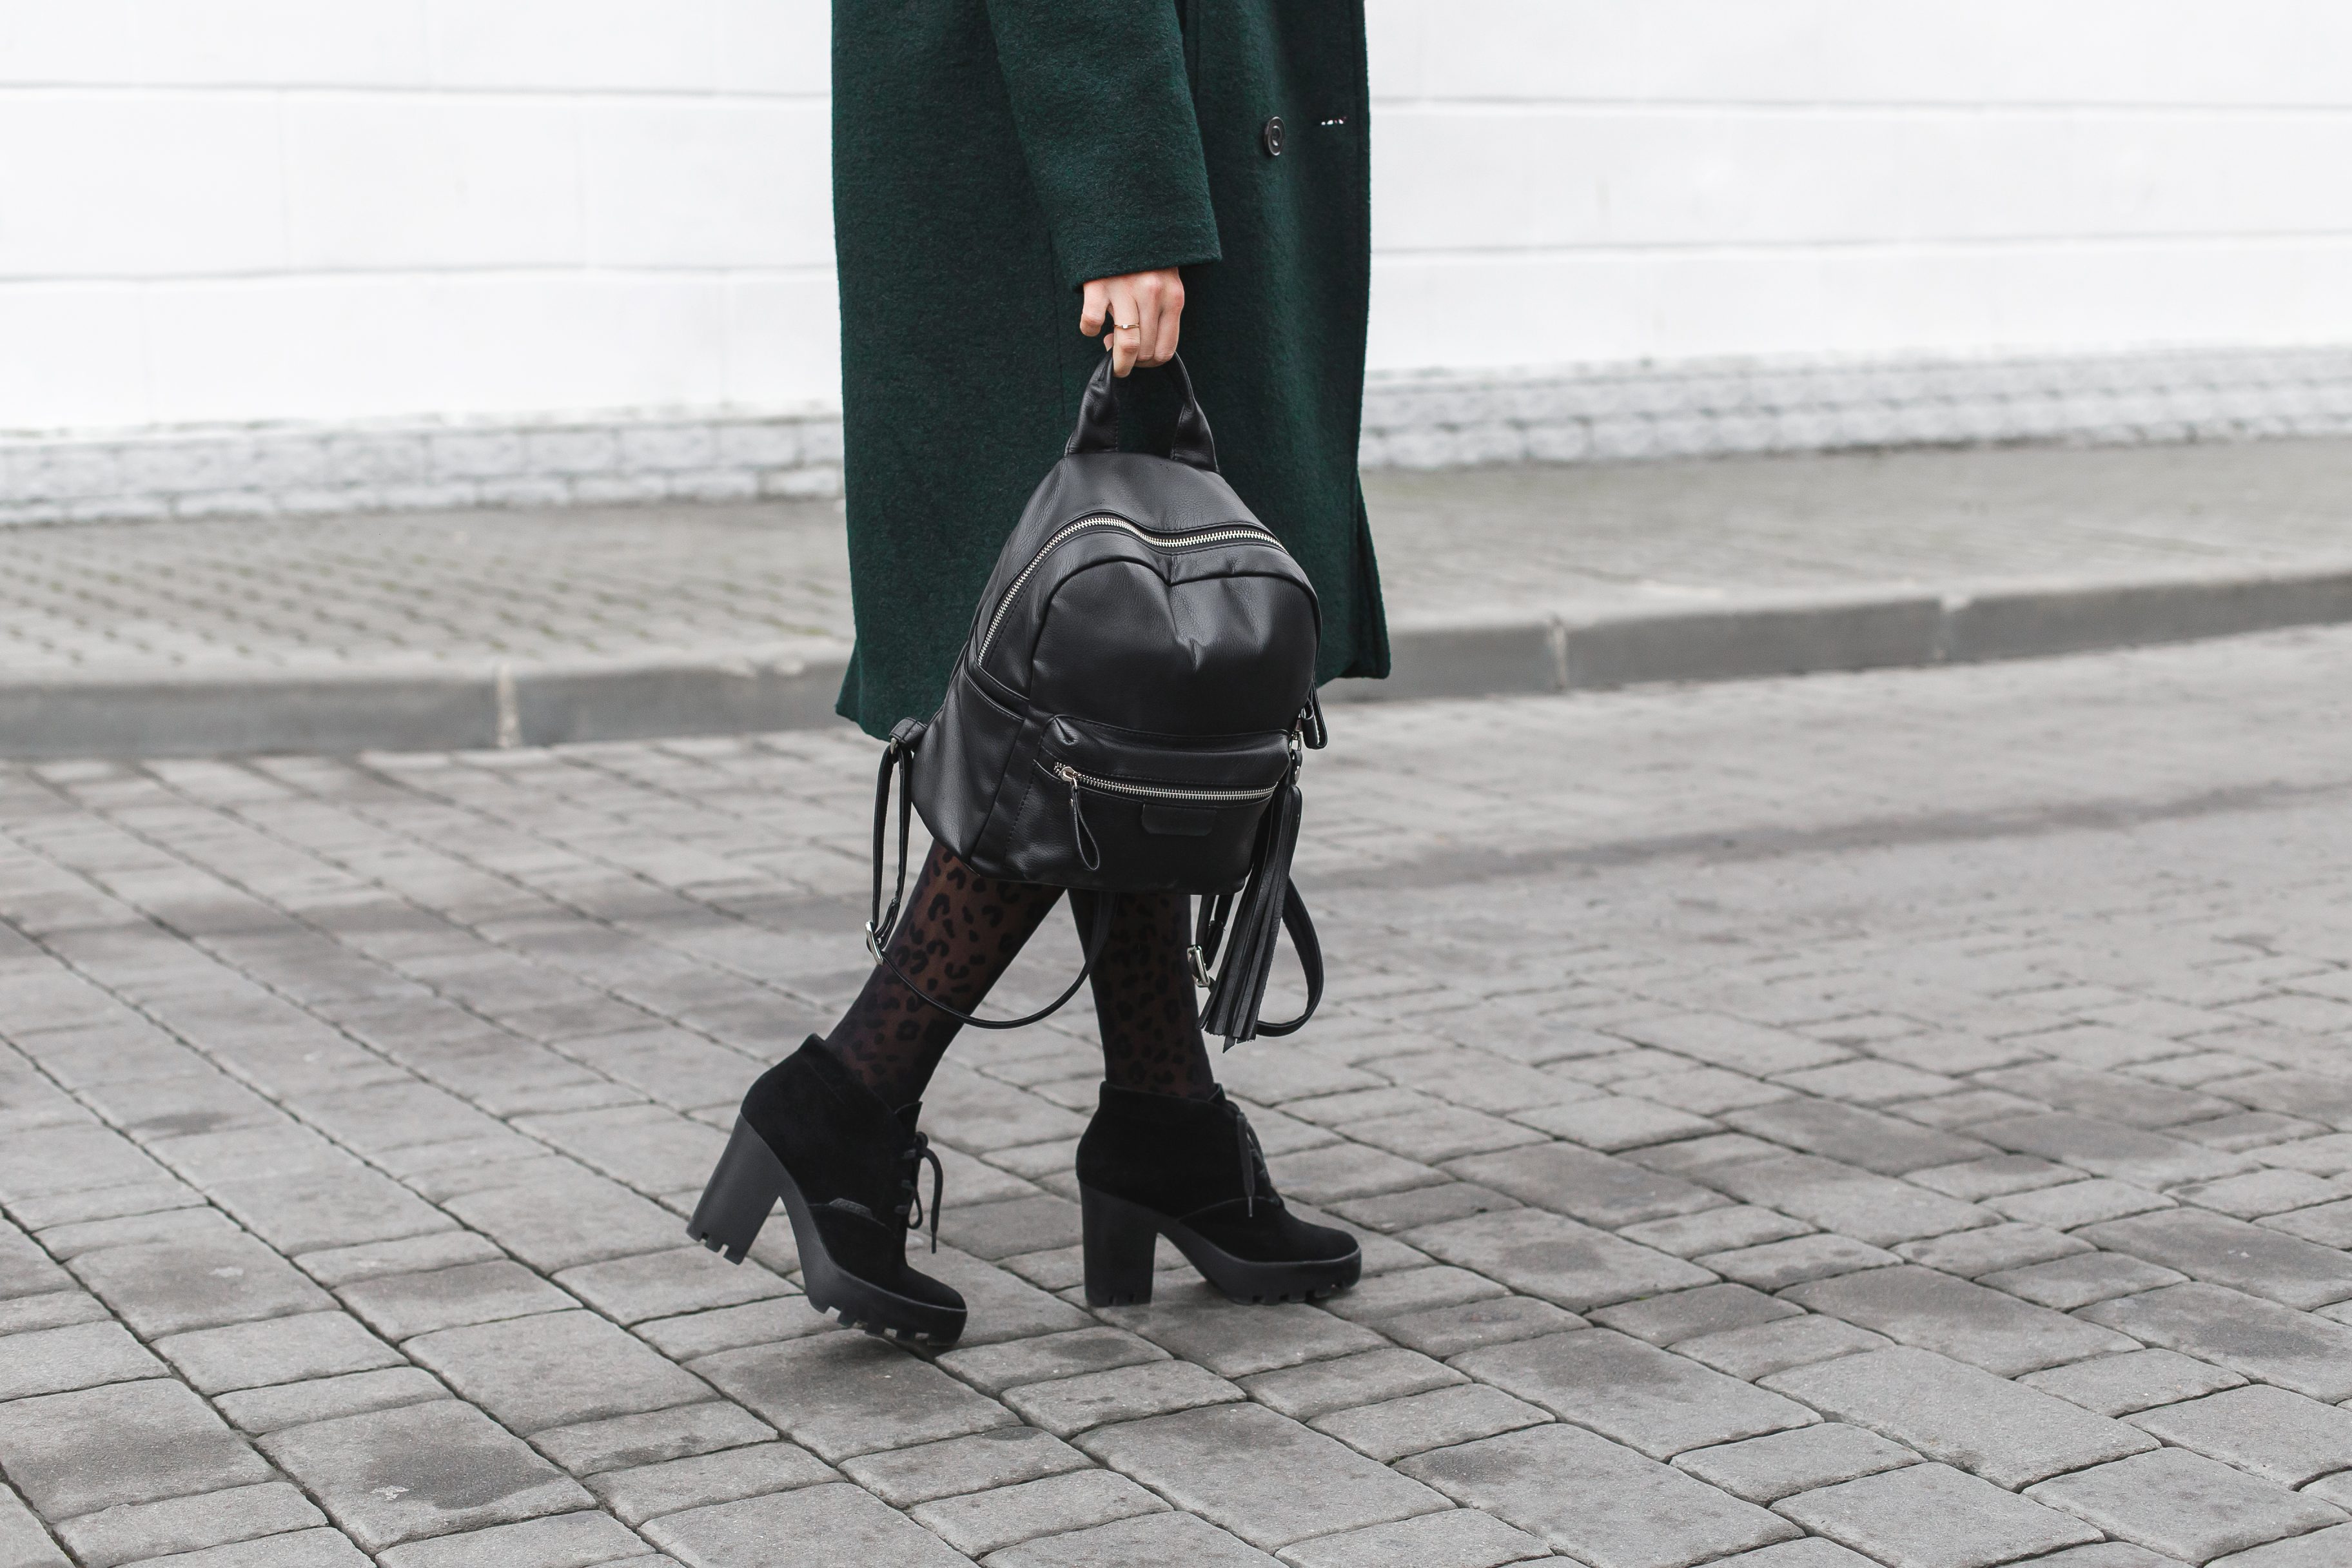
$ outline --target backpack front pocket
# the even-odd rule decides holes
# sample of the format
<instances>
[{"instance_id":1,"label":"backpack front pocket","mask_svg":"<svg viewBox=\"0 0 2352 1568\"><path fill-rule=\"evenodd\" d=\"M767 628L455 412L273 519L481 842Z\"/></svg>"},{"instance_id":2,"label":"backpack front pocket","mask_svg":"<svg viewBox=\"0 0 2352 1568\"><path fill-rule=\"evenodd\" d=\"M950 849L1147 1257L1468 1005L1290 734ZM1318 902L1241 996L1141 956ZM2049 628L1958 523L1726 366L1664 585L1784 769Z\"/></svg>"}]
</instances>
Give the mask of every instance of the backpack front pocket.
<instances>
[{"instance_id":1,"label":"backpack front pocket","mask_svg":"<svg viewBox=\"0 0 2352 1568\"><path fill-rule=\"evenodd\" d=\"M1246 878L1260 821L1268 802L1287 781L1293 764L1289 736L1282 732L1197 739L1148 734L1059 716L1049 724L1034 765L1051 780L1051 786L1033 793L1032 804L1050 806L1062 819L1060 831L1087 871L1118 888L1208 892L1231 889ZM1041 815L1034 831L1050 833Z\"/></svg>"}]
</instances>

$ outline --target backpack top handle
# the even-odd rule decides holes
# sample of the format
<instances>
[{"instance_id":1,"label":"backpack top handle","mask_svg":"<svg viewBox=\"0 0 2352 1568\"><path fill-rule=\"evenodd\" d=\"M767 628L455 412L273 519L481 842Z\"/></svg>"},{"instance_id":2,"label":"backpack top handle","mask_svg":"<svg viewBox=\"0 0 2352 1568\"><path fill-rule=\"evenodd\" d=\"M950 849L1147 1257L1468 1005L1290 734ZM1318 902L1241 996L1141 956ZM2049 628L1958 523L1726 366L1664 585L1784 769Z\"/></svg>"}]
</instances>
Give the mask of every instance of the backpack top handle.
<instances>
[{"instance_id":1,"label":"backpack top handle","mask_svg":"<svg viewBox=\"0 0 2352 1568\"><path fill-rule=\"evenodd\" d=\"M1118 451L1119 447L1119 381L1112 374L1111 357L1107 352L1087 386L1076 425L1065 448L1065 456ZM1171 357L1164 368L1172 377L1181 402L1168 458L1212 473L1218 472L1214 441L1181 357Z\"/></svg>"}]
</instances>

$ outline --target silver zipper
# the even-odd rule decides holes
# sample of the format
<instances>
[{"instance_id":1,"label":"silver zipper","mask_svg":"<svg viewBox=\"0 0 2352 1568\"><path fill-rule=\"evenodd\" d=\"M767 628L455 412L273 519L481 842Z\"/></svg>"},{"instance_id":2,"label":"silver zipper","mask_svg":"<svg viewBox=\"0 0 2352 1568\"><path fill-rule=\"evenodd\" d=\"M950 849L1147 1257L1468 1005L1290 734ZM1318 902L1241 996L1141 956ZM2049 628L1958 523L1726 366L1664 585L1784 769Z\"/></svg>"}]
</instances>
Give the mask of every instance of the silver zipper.
<instances>
[{"instance_id":1,"label":"silver zipper","mask_svg":"<svg viewBox=\"0 0 2352 1568\"><path fill-rule=\"evenodd\" d=\"M1186 545L1213 543L1232 540L1250 540L1283 549L1278 540L1268 531L1258 527L1226 527L1177 533L1155 532L1112 515L1095 515L1066 525L1045 543L1011 584L992 618L979 652L979 660L984 662L998 630L1029 577L1057 545L1077 532L1095 527L1116 527L1126 531L1149 542L1178 542Z\"/></svg>"},{"instance_id":2,"label":"silver zipper","mask_svg":"<svg viewBox=\"0 0 2352 1568\"><path fill-rule=\"evenodd\" d=\"M1186 789L1148 785L1101 778L1083 773L1066 763L1052 763L1050 771L1075 789L1081 786L1097 791L1141 798L1232 804L1269 798L1280 787L1279 783L1258 789Z\"/></svg>"}]
</instances>

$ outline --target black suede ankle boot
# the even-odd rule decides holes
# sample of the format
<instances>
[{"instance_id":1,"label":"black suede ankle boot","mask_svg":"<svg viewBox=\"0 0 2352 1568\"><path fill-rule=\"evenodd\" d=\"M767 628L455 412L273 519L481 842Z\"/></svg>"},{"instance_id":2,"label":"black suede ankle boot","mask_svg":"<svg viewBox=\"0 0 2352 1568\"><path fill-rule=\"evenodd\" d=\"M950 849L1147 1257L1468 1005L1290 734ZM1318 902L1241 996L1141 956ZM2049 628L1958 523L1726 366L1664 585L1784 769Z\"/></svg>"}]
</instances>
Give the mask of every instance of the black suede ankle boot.
<instances>
[{"instance_id":1,"label":"black suede ankle boot","mask_svg":"<svg viewBox=\"0 0 2352 1568\"><path fill-rule=\"evenodd\" d=\"M1361 1248L1346 1232L1305 1222L1290 1213L1276 1193L1255 1133L1221 1089L1205 1100L1118 1089L1106 1083L1076 1158L1081 1190L1086 1298L1091 1306L1138 1304L1151 1299L1155 1238L1165 1234L1210 1283L1239 1301L1312 1300L1355 1283L1361 1274Z\"/></svg>"},{"instance_id":2,"label":"black suede ankle boot","mask_svg":"<svg viewBox=\"0 0 2352 1568\"><path fill-rule=\"evenodd\" d=\"M941 1176L938 1158L914 1127L919 1105L893 1113L812 1036L795 1054L764 1073L747 1094L729 1143L688 1226L689 1236L740 1264L780 1197L793 1227L808 1302L821 1311L837 1311L844 1325L941 1347L958 1339L965 1321L966 1306L958 1291L908 1267L904 1256L906 1233L919 1225L922 1213L917 1184L923 1161L932 1164L931 1224L935 1248Z\"/></svg>"}]
</instances>

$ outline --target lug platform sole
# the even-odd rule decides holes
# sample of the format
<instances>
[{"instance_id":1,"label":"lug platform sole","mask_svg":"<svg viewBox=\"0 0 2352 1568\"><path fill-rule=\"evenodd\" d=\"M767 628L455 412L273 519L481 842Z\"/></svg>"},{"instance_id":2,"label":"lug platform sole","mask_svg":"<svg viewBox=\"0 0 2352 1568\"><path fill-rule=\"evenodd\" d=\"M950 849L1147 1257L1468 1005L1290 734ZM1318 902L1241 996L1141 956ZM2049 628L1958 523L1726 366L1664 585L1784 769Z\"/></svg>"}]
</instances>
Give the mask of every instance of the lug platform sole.
<instances>
[{"instance_id":1,"label":"lug platform sole","mask_svg":"<svg viewBox=\"0 0 2352 1568\"><path fill-rule=\"evenodd\" d=\"M940 1349L961 1337L967 1312L902 1296L850 1273L834 1262L797 1184L758 1131L740 1116L687 1228L689 1237L734 1263L741 1263L779 1199L783 1203L798 1249L806 1300L814 1310L837 1316L842 1324L877 1336L918 1342Z\"/></svg>"},{"instance_id":2,"label":"lug platform sole","mask_svg":"<svg viewBox=\"0 0 2352 1568\"><path fill-rule=\"evenodd\" d=\"M1208 1282L1236 1301L1255 1304L1316 1300L1356 1283L1361 1275L1362 1258L1360 1247L1339 1258L1287 1261L1254 1261L1231 1255L1181 1222L1146 1207L1081 1184L1082 1232L1086 1299L1090 1307L1140 1305L1151 1300L1156 1238L1164 1234Z\"/></svg>"}]
</instances>

